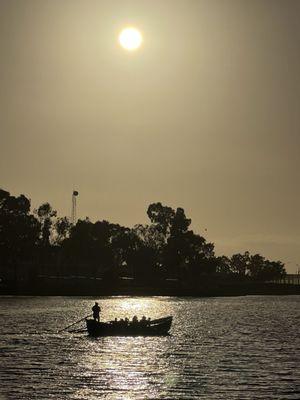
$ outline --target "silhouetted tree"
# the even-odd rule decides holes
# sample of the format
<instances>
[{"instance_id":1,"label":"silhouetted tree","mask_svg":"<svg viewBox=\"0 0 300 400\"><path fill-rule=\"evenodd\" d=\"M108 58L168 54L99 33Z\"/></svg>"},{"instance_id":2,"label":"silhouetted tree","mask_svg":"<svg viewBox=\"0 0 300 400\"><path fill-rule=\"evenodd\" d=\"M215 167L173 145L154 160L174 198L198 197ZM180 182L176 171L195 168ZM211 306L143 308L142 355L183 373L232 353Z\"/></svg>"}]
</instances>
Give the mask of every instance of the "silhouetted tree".
<instances>
[{"instance_id":1,"label":"silhouetted tree","mask_svg":"<svg viewBox=\"0 0 300 400\"><path fill-rule=\"evenodd\" d=\"M139 244L139 240L136 234L132 229L120 226L121 225L114 225L113 230L113 235L111 240L111 244L113 248L116 265L120 268L127 266L127 271L132 267L132 258L138 248Z\"/></svg>"},{"instance_id":2,"label":"silhouetted tree","mask_svg":"<svg viewBox=\"0 0 300 400\"><path fill-rule=\"evenodd\" d=\"M284 263L283 263L280 261L268 261L267 259L267 264L264 273L264 280L277 280L281 279L285 277L287 273L286 272Z\"/></svg>"},{"instance_id":3,"label":"silhouetted tree","mask_svg":"<svg viewBox=\"0 0 300 400\"><path fill-rule=\"evenodd\" d=\"M53 218L57 215L56 211L52 209L51 205L48 203L43 203L35 212L40 222L41 226L41 240L43 245L45 246L49 246L50 242L51 230L53 223Z\"/></svg>"},{"instance_id":4,"label":"silhouetted tree","mask_svg":"<svg viewBox=\"0 0 300 400\"><path fill-rule=\"evenodd\" d=\"M259 254L252 255L247 251L243 254L234 254L229 260L227 257L223 257L219 258L218 265L219 265L217 269L219 272L227 270L227 273L236 275L241 278L250 278L254 280L261 281L281 279L286 273L285 269L284 264L279 261L269 261L264 257Z\"/></svg>"},{"instance_id":5,"label":"silhouetted tree","mask_svg":"<svg viewBox=\"0 0 300 400\"><path fill-rule=\"evenodd\" d=\"M55 234L54 243L57 245L61 245L65 239L66 240L69 237L72 225L70 221L67 217L63 217L57 219L54 225L55 230Z\"/></svg>"},{"instance_id":6,"label":"silhouetted tree","mask_svg":"<svg viewBox=\"0 0 300 400\"><path fill-rule=\"evenodd\" d=\"M170 234L170 232L173 220L175 215L175 211L170 207L166 206L163 206L160 202L158 203L154 203L149 205L147 212L147 214L151 222L156 226L157 230L164 234L165 238L167 238Z\"/></svg>"},{"instance_id":7,"label":"silhouetted tree","mask_svg":"<svg viewBox=\"0 0 300 400\"><path fill-rule=\"evenodd\" d=\"M150 279L151 278L161 277L164 273L162 254L165 244L165 235L157 224L145 225L138 224L133 228L133 232L136 236L137 240L137 245L138 255L135 259L135 271L138 276Z\"/></svg>"},{"instance_id":8,"label":"silhouetted tree","mask_svg":"<svg viewBox=\"0 0 300 400\"><path fill-rule=\"evenodd\" d=\"M225 256L221 256L216 258L216 272L221 275L228 275L232 274L231 263L231 261L229 257Z\"/></svg>"},{"instance_id":9,"label":"silhouetted tree","mask_svg":"<svg viewBox=\"0 0 300 400\"><path fill-rule=\"evenodd\" d=\"M105 221L92 222L88 219L79 220L74 227L66 217L56 219L56 212L49 203L42 204L35 212L36 217L30 213L30 200L23 195L15 197L7 191L0 189L0 266L17 266L27 262L32 265L44 265L48 274L55 265L60 265L68 273L84 275L101 276L113 283L124 272L142 281L146 284L157 278L166 277L177 277L192 285L200 281L204 276L213 275L232 279L264 281L282 278L286 273L284 264L279 261L270 261L258 254L250 255L249 252L233 254L230 258L224 256L216 257L214 253L214 244L207 242L205 238L190 229L192 219L188 219L183 208L173 209L158 202L149 205L147 212L151 224L135 225L132 229Z\"/></svg>"},{"instance_id":10,"label":"silhouetted tree","mask_svg":"<svg viewBox=\"0 0 300 400\"><path fill-rule=\"evenodd\" d=\"M247 267L248 272L249 276L255 279L260 279L262 276L265 269L266 263L266 259L262 256L258 254L254 254L256 255L249 255Z\"/></svg>"},{"instance_id":11,"label":"silhouetted tree","mask_svg":"<svg viewBox=\"0 0 300 400\"><path fill-rule=\"evenodd\" d=\"M250 258L249 252L246 251L244 254L237 253L237 254L232 255L231 260L230 258L231 271L241 277L245 277L247 272L250 259L249 256Z\"/></svg>"},{"instance_id":12,"label":"silhouetted tree","mask_svg":"<svg viewBox=\"0 0 300 400\"><path fill-rule=\"evenodd\" d=\"M23 195L17 197L11 196L9 192L0 189L0 258L0 264L5 265L11 265L16 268L21 263L31 261L34 259L34 249L39 237L40 225L34 216L29 214L30 208L30 200Z\"/></svg>"},{"instance_id":13,"label":"silhouetted tree","mask_svg":"<svg viewBox=\"0 0 300 400\"><path fill-rule=\"evenodd\" d=\"M249 276L255 280L263 281L281 279L286 274L284 264L279 261L275 262L276 261L269 261L259 254L256 254L251 256L250 255L248 268L249 272Z\"/></svg>"},{"instance_id":14,"label":"silhouetted tree","mask_svg":"<svg viewBox=\"0 0 300 400\"><path fill-rule=\"evenodd\" d=\"M185 276L193 274L210 273L215 272L214 253L214 244L206 242L205 238L199 235L188 229L191 223L191 219L187 218L183 209L181 208L174 210L170 207L164 206L160 203L154 203L149 206L147 213L152 223L151 227L143 228L144 237L147 237L149 243L154 243L160 255L161 264L166 267L169 276L185 278ZM153 240L154 236L157 240ZM149 236L152 240L149 240Z\"/></svg>"}]
</instances>

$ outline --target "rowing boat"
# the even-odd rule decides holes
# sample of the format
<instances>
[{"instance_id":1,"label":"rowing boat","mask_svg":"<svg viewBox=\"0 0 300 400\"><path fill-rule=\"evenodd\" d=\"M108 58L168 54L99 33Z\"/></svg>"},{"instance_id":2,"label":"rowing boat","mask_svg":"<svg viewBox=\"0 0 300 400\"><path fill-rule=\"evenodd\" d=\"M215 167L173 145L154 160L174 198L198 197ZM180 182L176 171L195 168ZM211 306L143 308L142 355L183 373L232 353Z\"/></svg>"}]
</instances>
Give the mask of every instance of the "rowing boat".
<instances>
[{"instance_id":1,"label":"rowing boat","mask_svg":"<svg viewBox=\"0 0 300 400\"><path fill-rule=\"evenodd\" d=\"M168 335L172 322L172 315L167 317L151 320L145 324L139 322L135 323L121 324L118 320L118 322L113 321L107 322L99 322L92 319L86 318L86 322L87 330L90 336L154 336L161 336Z\"/></svg>"}]
</instances>

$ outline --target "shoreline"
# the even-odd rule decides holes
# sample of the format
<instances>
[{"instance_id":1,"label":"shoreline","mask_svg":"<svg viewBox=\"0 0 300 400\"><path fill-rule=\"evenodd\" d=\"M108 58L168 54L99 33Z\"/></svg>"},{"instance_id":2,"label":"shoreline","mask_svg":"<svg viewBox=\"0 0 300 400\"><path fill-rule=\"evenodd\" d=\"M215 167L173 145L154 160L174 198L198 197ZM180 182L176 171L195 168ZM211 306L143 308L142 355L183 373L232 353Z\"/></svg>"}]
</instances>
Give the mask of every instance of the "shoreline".
<instances>
[{"instance_id":1,"label":"shoreline","mask_svg":"<svg viewBox=\"0 0 300 400\"><path fill-rule=\"evenodd\" d=\"M78 282L68 282L56 281L48 282L35 282L30 284L23 282L14 282L0 287L0 296L8 295L9 296L138 296L158 296L181 297L222 297L256 295L300 295L300 285L256 282L248 282L222 283L218 282L214 284L204 282L196 287L190 286L183 286L164 287L156 285L144 285L140 284L134 285L123 285L101 282L85 281L78 285Z\"/></svg>"}]
</instances>

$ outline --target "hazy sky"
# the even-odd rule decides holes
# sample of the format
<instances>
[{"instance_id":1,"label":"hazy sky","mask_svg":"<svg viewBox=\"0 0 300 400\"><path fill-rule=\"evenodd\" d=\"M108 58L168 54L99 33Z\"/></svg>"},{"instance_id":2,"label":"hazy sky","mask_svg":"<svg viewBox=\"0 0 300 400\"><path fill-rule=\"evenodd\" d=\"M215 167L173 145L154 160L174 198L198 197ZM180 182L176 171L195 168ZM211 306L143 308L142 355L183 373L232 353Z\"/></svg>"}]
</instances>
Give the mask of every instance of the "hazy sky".
<instances>
[{"instance_id":1,"label":"hazy sky","mask_svg":"<svg viewBox=\"0 0 300 400\"><path fill-rule=\"evenodd\" d=\"M78 216L115 222L129 226L147 221L146 210L149 203L159 201L173 207L183 207L193 222L193 229L215 243L218 255L244 251L259 252L271 259L283 259L289 272L295 272L300 259L300 1L296 0L117 0L0 0L0 186L15 195L23 193L31 198L34 207L48 200L60 215L70 215L72 189L79 190ZM119 31L127 25L134 25L143 32L144 46L132 54L120 48L117 39Z\"/></svg>"}]
</instances>

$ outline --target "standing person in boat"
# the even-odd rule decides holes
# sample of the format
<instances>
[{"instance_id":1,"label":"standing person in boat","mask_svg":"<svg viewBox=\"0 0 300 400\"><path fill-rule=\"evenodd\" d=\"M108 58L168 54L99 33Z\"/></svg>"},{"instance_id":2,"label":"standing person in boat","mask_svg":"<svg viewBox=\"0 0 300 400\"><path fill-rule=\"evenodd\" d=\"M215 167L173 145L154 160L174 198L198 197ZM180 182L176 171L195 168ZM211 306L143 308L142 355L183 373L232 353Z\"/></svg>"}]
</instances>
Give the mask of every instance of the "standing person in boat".
<instances>
[{"instance_id":1,"label":"standing person in boat","mask_svg":"<svg viewBox=\"0 0 300 400\"><path fill-rule=\"evenodd\" d=\"M93 315L94 320L100 322L100 313L101 309L97 301L96 303L95 301L95 305L92 307Z\"/></svg>"}]
</instances>

